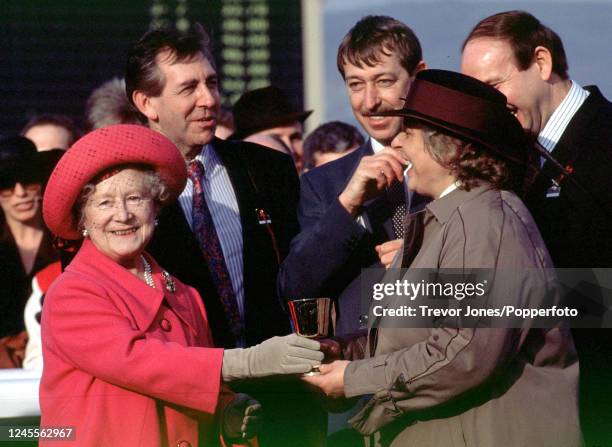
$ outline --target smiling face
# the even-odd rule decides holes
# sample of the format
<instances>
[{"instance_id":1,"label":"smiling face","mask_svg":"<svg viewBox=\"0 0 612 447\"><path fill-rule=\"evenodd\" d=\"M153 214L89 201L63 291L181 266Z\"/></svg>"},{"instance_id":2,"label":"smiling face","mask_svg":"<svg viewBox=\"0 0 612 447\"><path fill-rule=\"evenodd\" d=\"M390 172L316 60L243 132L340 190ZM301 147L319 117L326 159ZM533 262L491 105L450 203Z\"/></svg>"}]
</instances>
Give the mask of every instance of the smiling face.
<instances>
[{"instance_id":1,"label":"smiling face","mask_svg":"<svg viewBox=\"0 0 612 447\"><path fill-rule=\"evenodd\" d=\"M494 87L506 96L508 101L508 106L518 119L525 131L533 136L537 136L544 127L550 115L554 109L550 103L550 94L547 80L550 74L535 62L525 70L519 70L510 44L503 40L488 38L476 38L467 43L462 55L461 71L465 74L476 78Z\"/></svg>"},{"instance_id":2,"label":"smiling face","mask_svg":"<svg viewBox=\"0 0 612 447\"><path fill-rule=\"evenodd\" d=\"M430 152L426 147L423 130L417 127L408 127L398 134L393 140L391 144L392 148L398 151L405 160L412 163L412 168L408 170L409 184L409 188L424 196L431 197L435 199L439 197L443 191L456 181L450 170L442 165L433 158Z\"/></svg>"},{"instance_id":3,"label":"smiling face","mask_svg":"<svg viewBox=\"0 0 612 447\"><path fill-rule=\"evenodd\" d=\"M88 198L83 209L83 228L87 230L92 243L103 253L111 259L127 268L133 267L153 235L155 218L157 214L157 207L151 195L146 173L135 169L127 168L114 175L96 184L93 192Z\"/></svg>"},{"instance_id":4,"label":"smiling face","mask_svg":"<svg viewBox=\"0 0 612 447\"><path fill-rule=\"evenodd\" d=\"M190 156L200 151L203 145L209 143L214 137L217 116L220 104L217 75L209 60L205 58L202 53L198 53L191 58L183 61L173 61L169 51L163 51L156 58L157 68L164 82L164 86L160 95L156 97L148 97L142 102L136 101L137 106L147 117L151 128L164 134L178 146L183 155Z\"/></svg>"},{"instance_id":5,"label":"smiling face","mask_svg":"<svg viewBox=\"0 0 612 447\"><path fill-rule=\"evenodd\" d=\"M379 57L380 62L373 66L369 66L365 64L361 67L348 63L344 64L345 83L354 115L366 132L372 137L384 145L388 145L401 129L402 121L401 117L376 117L371 115L384 111L388 111L402 108L404 101L412 82L413 78L400 63L398 57L393 54L389 56L381 53Z\"/></svg>"},{"instance_id":6,"label":"smiling face","mask_svg":"<svg viewBox=\"0 0 612 447\"><path fill-rule=\"evenodd\" d=\"M17 182L13 187L0 190L0 204L6 220L11 223L27 224L31 223L40 218L41 190L41 186L39 183L29 184L24 184Z\"/></svg>"}]
</instances>

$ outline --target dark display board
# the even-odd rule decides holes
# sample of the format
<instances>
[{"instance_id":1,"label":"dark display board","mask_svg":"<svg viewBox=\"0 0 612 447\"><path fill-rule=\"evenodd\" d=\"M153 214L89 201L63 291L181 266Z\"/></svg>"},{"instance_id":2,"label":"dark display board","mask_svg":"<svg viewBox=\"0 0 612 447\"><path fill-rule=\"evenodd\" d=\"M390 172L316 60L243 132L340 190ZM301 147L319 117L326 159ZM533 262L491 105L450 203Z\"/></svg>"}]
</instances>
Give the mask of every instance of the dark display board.
<instances>
[{"instance_id":1,"label":"dark display board","mask_svg":"<svg viewBox=\"0 0 612 447\"><path fill-rule=\"evenodd\" d=\"M18 132L31 116L40 113L60 113L69 115L81 124L86 99L92 90L110 78L123 75L126 54L130 46L152 25L176 26L180 29L201 22L212 36L224 101L227 106L243 91L272 83L287 91L297 106L302 107L302 56L299 0L133 0L122 2L95 0L54 0L1 0L0 5L0 134Z\"/></svg>"}]
</instances>

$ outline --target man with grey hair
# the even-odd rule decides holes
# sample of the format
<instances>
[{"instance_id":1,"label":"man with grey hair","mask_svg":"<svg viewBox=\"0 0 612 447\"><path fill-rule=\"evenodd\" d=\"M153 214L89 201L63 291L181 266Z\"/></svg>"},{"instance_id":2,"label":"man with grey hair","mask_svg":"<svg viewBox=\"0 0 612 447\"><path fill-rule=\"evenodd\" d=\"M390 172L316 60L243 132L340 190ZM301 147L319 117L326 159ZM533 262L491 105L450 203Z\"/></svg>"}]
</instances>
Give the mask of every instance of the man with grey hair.
<instances>
[{"instance_id":1,"label":"man with grey hair","mask_svg":"<svg viewBox=\"0 0 612 447\"><path fill-rule=\"evenodd\" d=\"M291 332L288 316L278 299L276 281L278 266L286 254L290 240L297 232L296 206L298 194L298 180L292 159L288 156L252 143L229 141L214 138L220 102L219 83L207 36L201 30L184 34L168 29L155 29L146 33L129 52L126 73L126 89L128 97L147 120L150 128L164 134L178 147L188 164L189 180L178 201L162 210L156 230L148 250L163 267L198 291L204 303L215 346L227 348L251 347L275 336L284 336ZM291 377L280 381L249 381L232 385L233 389L254 396L263 406L266 416L259 440L262 445L316 446L325 435L325 415L299 378ZM224 356L230 356L233 349L226 349ZM238 362L248 369L248 362Z\"/></svg>"}]
</instances>

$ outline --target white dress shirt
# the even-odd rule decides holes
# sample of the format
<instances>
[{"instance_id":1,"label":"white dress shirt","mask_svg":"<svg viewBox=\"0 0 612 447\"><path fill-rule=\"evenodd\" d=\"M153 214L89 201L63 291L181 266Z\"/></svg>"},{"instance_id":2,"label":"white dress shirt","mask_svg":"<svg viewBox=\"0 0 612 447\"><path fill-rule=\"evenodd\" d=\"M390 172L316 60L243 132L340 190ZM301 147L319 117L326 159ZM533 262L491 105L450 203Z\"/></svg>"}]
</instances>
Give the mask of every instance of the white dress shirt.
<instances>
[{"instance_id":1,"label":"white dress shirt","mask_svg":"<svg viewBox=\"0 0 612 447\"><path fill-rule=\"evenodd\" d=\"M226 168L222 163L212 144L207 144L195 158L203 164L204 170L204 176L202 183L205 199L213 220L236 298L239 314L244 325L245 315L243 248L242 229L237 199ZM179 197L179 201L187 221L193 230L192 211L193 183L189 178L186 187ZM246 344L246 339L237 340L237 346L243 348Z\"/></svg>"},{"instance_id":2,"label":"white dress shirt","mask_svg":"<svg viewBox=\"0 0 612 447\"><path fill-rule=\"evenodd\" d=\"M571 87L566 96L550 117L544 128L539 134L537 140L550 154L553 150L565 131L572 118L582 105L589 95L589 92L572 80ZM545 159L541 158L541 164L543 165Z\"/></svg>"}]
</instances>

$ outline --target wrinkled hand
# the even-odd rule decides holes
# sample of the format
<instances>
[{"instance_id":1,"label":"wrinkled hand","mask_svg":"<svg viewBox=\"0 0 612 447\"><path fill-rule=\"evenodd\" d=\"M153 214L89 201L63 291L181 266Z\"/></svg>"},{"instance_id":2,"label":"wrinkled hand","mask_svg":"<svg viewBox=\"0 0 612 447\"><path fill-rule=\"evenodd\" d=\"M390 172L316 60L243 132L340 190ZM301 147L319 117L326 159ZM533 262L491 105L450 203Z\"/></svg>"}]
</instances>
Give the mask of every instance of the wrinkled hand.
<instances>
[{"instance_id":1,"label":"wrinkled hand","mask_svg":"<svg viewBox=\"0 0 612 447\"><path fill-rule=\"evenodd\" d=\"M303 380L319 388L328 396L334 398L344 397L344 373L347 367L350 362L345 360L338 360L340 361L335 361L330 364L324 364L319 367L321 374L319 375L301 377Z\"/></svg>"},{"instance_id":2,"label":"wrinkled hand","mask_svg":"<svg viewBox=\"0 0 612 447\"><path fill-rule=\"evenodd\" d=\"M379 195L383 190L391 185L395 181L403 182L403 166L407 163L394 149L386 148L372 156L364 156L344 190L339 197L339 201L343 206L351 215L356 216L359 212L360 207L367 201Z\"/></svg>"},{"instance_id":3,"label":"wrinkled hand","mask_svg":"<svg viewBox=\"0 0 612 447\"><path fill-rule=\"evenodd\" d=\"M380 261L385 267L385 268L389 268L398 251L402 248L403 244L403 239L395 239L376 246L375 249L379 257Z\"/></svg>"},{"instance_id":4,"label":"wrinkled hand","mask_svg":"<svg viewBox=\"0 0 612 447\"><path fill-rule=\"evenodd\" d=\"M245 394L236 394L233 400L224 409L222 415L222 432L225 438L231 442L243 439L250 439L257 435L260 429L262 422L262 414L261 416L262 406L258 401Z\"/></svg>"}]
</instances>

